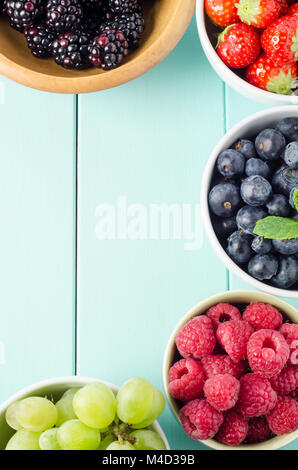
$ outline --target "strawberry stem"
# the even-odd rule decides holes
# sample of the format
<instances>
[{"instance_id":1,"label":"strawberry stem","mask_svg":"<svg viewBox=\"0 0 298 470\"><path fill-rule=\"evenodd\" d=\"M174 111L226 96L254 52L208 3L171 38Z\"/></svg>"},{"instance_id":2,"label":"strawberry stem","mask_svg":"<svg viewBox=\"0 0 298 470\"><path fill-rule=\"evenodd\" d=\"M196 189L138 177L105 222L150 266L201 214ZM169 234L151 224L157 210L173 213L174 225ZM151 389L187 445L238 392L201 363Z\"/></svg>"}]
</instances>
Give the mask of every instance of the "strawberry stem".
<instances>
[{"instance_id":1,"label":"strawberry stem","mask_svg":"<svg viewBox=\"0 0 298 470\"><path fill-rule=\"evenodd\" d=\"M269 82L267 86L267 90L271 92L276 93L283 95L288 95L292 93L291 88L294 78L293 80L292 74L290 69L286 75L283 71L280 71L279 75L276 77L269 78Z\"/></svg>"},{"instance_id":2,"label":"strawberry stem","mask_svg":"<svg viewBox=\"0 0 298 470\"><path fill-rule=\"evenodd\" d=\"M239 3L235 4L236 7L238 11L238 16L240 17L241 21L249 25L253 22L255 22L257 17L261 14L260 1L261 0L239 0Z\"/></svg>"}]
</instances>

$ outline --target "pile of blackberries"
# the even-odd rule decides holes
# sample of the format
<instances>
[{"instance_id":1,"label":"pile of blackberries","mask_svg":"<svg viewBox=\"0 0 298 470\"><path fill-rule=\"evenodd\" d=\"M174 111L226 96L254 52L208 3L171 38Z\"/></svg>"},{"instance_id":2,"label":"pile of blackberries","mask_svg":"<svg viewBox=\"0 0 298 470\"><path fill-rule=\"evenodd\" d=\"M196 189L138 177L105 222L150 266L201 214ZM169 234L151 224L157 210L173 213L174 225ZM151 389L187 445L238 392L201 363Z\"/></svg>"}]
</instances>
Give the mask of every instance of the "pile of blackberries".
<instances>
[{"instance_id":1,"label":"pile of blackberries","mask_svg":"<svg viewBox=\"0 0 298 470\"><path fill-rule=\"evenodd\" d=\"M138 47L144 30L145 24L142 10L139 0L0 0L0 11L7 16L11 26L20 32L25 34L28 46L34 56L38 58L46 58L53 57L56 63L64 68L80 70L94 66L105 70L109 70L119 66L130 51Z\"/></svg>"}]
</instances>

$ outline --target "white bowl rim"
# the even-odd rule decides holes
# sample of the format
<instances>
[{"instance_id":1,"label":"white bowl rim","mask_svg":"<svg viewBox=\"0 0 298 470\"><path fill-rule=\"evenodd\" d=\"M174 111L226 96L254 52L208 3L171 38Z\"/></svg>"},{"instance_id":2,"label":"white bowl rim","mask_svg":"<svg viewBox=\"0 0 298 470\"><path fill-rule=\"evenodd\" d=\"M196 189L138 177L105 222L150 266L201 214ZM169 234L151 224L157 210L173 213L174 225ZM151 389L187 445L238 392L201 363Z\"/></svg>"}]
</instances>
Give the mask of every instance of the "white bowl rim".
<instances>
[{"instance_id":1,"label":"white bowl rim","mask_svg":"<svg viewBox=\"0 0 298 470\"><path fill-rule=\"evenodd\" d=\"M209 239L213 248L221 260L229 270L246 282L252 285L257 289L281 297L298 298L298 290L281 289L264 283L252 277L234 262L228 255L220 243L216 235L212 225L208 202L208 195L210 187L210 180L212 175L216 160L220 152L224 142L229 140L233 135L239 133L241 136L241 130L249 126L255 120L259 118L272 116L272 120L281 113L291 115L296 114L298 118L298 108L289 105L271 108L260 111L245 118L231 128L219 141L214 148L210 155L204 170L201 188L201 212L204 225Z\"/></svg>"},{"instance_id":2,"label":"white bowl rim","mask_svg":"<svg viewBox=\"0 0 298 470\"><path fill-rule=\"evenodd\" d=\"M217 54L211 42L207 33L205 22L204 0L196 0L196 14L197 28L201 43L208 60L218 75L230 86L235 90L245 96L250 97L256 100L273 104L289 104L298 105L298 96L290 95L281 95L260 89L250 84L240 77L232 70L224 64Z\"/></svg>"},{"instance_id":3,"label":"white bowl rim","mask_svg":"<svg viewBox=\"0 0 298 470\"><path fill-rule=\"evenodd\" d=\"M9 406L16 401L33 394L37 390L41 388L67 384L69 388L78 386L83 386L87 384L95 382L99 382L104 384L110 388L115 392L119 391L120 387L116 385L106 381L100 379L83 376L64 376L60 377L54 378L44 380L30 385L20 390L14 394L0 405L0 415L4 413ZM166 446L166 450L170 450L170 446L167 438L163 430L157 420L152 424L152 425L157 432L163 440Z\"/></svg>"},{"instance_id":4,"label":"white bowl rim","mask_svg":"<svg viewBox=\"0 0 298 470\"><path fill-rule=\"evenodd\" d=\"M168 371L169 367L168 358L171 352L171 348L175 342L176 337L181 328L192 318L198 314L198 310L201 310L202 306L207 303L210 303L210 306L220 302L229 302L229 297L236 296L243 296L255 295L258 297L262 296L263 302L268 303L274 302L275 298L276 297L271 294L255 291L240 289L242 290L236 290L224 291L203 299L191 308L182 316L173 329L166 345L163 360L162 373L164 390L172 413L177 422L182 426L180 421L176 414L168 397L169 396L168 381ZM255 444L241 444L238 446L228 446L213 439L203 440L197 440L210 448L217 450L226 450L230 451L236 450L240 451L245 450L277 450L289 444L298 438L298 429L290 433L273 437L273 438L263 442ZM276 298L281 311L288 309L295 310L295 307L280 298ZM279 445L273 445L278 441Z\"/></svg>"}]
</instances>

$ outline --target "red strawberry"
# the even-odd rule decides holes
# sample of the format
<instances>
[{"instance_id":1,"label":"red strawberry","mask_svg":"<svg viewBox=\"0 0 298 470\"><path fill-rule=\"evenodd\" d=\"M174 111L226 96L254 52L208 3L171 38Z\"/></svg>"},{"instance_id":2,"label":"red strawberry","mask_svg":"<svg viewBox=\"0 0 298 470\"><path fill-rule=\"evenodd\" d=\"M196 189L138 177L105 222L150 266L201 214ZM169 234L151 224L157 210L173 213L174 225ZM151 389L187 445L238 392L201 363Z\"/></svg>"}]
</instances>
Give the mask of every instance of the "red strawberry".
<instances>
[{"instance_id":1,"label":"red strawberry","mask_svg":"<svg viewBox=\"0 0 298 470\"><path fill-rule=\"evenodd\" d=\"M238 11L238 14L242 22L259 28L266 28L274 21L279 17L280 13L280 8L279 4L277 0L239 0L239 2L236 6Z\"/></svg>"},{"instance_id":2,"label":"red strawberry","mask_svg":"<svg viewBox=\"0 0 298 470\"><path fill-rule=\"evenodd\" d=\"M292 5L288 8L288 10L287 14L290 15L297 14L298 12L298 3L296 3Z\"/></svg>"},{"instance_id":3,"label":"red strawberry","mask_svg":"<svg viewBox=\"0 0 298 470\"><path fill-rule=\"evenodd\" d=\"M261 40L262 47L270 60L276 65L286 64L295 61L298 57L298 15L293 15L291 16L285 16L279 19L271 25L262 33Z\"/></svg>"},{"instance_id":4,"label":"red strawberry","mask_svg":"<svg viewBox=\"0 0 298 470\"><path fill-rule=\"evenodd\" d=\"M246 73L246 80L251 84L259 88L272 92L286 95L291 94L291 86L293 81L297 76L297 66L296 62L286 64L279 66L275 66L268 58L266 54L262 54L254 63L247 68Z\"/></svg>"},{"instance_id":5,"label":"red strawberry","mask_svg":"<svg viewBox=\"0 0 298 470\"><path fill-rule=\"evenodd\" d=\"M239 18L237 14L237 10L235 4L237 0L205 0L205 9L206 13L212 21L215 24L222 27L225 27L239 21Z\"/></svg>"},{"instance_id":6,"label":"red strawberry","mask_svg":"<svg viewBox=\"0 0 298 470\"><path fill-rule=\"evenodd\" d=\"M260 54L260 41L258 33L253 27L242 23L238 23L227 27L218 37L217 52L219 56L226 65L233 68L243 68L253 63Z\"/></svg>"},{"instance_id":7,"label":"red strawberry","mask_svg":"<svg viewBox=\"0 0 298 470\"><path fill-rule=\"evenodd\" d=\"M279 6L279 15L280 17L285 15L288 14L288 10L289 8L288 4L286 0L277 0L277 2Z\"/></svg>"}]
</instances>

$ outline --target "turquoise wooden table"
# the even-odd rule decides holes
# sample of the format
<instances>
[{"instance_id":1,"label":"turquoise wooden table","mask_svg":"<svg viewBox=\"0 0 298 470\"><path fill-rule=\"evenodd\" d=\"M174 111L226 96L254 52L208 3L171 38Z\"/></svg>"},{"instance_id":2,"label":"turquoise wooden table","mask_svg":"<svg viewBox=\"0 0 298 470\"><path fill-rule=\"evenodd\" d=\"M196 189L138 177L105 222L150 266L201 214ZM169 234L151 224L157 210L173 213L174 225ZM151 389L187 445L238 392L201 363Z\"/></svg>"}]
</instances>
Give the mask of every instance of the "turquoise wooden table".
<instances>
[{"instance_id":1,"label":"turquoise wooden table","mask_svg":"<svg viewBox=\"0 0 298 470\"><path fill-rule=\"evenodd\" d=\"M176 323L187 310L203 298L222 291L249 287L226 271L209 244L198 216L201 177L211 149L228 128L264 106L246 100L225 86L212 70L202 51L194 20L180 43L162 63L143 77L116 89L83 96L52 95L28 89L0 77L0 127L1 143L0 176L1 237L0 252L0 401L4 400L19 389L36 381L56 376L77 374L97 377L119 385L131 376L144 376L162 389L161 372L163 353L169 336ZM174 204L191 209L191 228L181 234L165 230L161 235L155 233L154 224L149 224L152 206L161 204L168 209ZM186 436L167 407L160 421L173 449L207 449ZM288 449L298 449L297 440Z\"/></svg>"}]
</instances>

